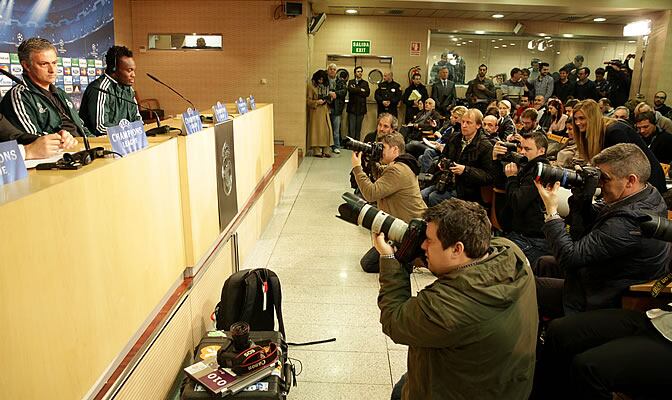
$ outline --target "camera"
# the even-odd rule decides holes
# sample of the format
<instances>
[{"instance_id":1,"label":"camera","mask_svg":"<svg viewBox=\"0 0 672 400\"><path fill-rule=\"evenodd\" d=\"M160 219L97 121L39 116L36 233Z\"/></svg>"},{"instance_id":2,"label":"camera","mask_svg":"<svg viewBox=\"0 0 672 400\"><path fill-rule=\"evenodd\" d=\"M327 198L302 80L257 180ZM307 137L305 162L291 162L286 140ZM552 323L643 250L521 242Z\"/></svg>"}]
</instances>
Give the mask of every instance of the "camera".
<instances>
[{"instance_id":1,"label":"camera","mask_svg":"<svg viewBox=\"0 0 672 400\"><path fill-rule=\"evenodd\" d=\"M383 143L377 142L365 143L354 139L348 136L346 136L343 141L343 146L347 149L356 152L362 152L367 156L369 160L376 162L382 160L383 147Z\"/></svg>"},{"instance_id":2,"label":"camera","mask_svg":"<svg viewBox=\"0 0 672 400\"><path fill-rule=\"evenodd\" d=\"M508 163L512 162L520 166L526 165L528 161L527 157L517 152L520 143L516 141L517 142L508 142L498 141L497 144L507 149L506 153L502 155L498 155L498 160L504 163Z\"/></svg>"},{"instance_id":3,"label":"camera","mask_svg":"<svg viewBox=\"0 0 672 400\"><path fill-rule=\"evenodd\" d=\"M654 214L647 213L643 216L638 218L640 223L641 235L644 237L657 239L669 242L672 242L672 221Z\"/></svg>"},{"instance_id":4,"label":"camera","mask_svg":"<svg viewBox=\"0 0 672 400\"><path fill-rule=\"evenodd\" d=\"M436 189L438 193L443 194L448 190L453 188L455 183L455 176L450 170L451 167L455 166L455 163L449 159L443 158L438 161L438 166L439 170L438 174L438 179L436 185Z\"/></svg>"},{"instance_id":5,"label":"camera","mask_svg":"<svg viewBox=\"0 0 672 400\"><path fill-rule=\"evenodd\" d=\"M414 219L407 223L386 213L367 203L362 199L351 193L347 192L341 196L346 201L337 208L339 213L336 217L352 224L361 226L377 234L384 233L386 238L392 241L397 248L395 253L395 257L401 264L410 264L414 259L424 256L421 246L426 236L426 222L421 219Z\"/></svg>"},{"instance_id":6,"label":"camera","mask_svg":"<svg viewBox=\"0 0 672 400\"><path fill-rule=\"evenodd\" d=\"M560 185L565 188L580 187L584 186L589 175L594 175L598 180L600 175L600 170L593 167L584 167L581 171L576 171L560 167L556 167L539 162L537 164L537 173L535 179L538 182L544 185L553 184L560 181Z\"/></svg>"}]
</instances>

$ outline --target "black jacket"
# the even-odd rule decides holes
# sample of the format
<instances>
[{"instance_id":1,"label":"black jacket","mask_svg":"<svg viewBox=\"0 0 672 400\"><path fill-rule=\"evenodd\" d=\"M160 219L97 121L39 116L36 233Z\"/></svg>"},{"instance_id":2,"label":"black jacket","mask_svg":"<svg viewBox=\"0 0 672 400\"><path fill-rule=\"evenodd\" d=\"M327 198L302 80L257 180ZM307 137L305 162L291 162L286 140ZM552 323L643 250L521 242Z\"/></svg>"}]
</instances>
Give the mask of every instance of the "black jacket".
<instances>
[{"instance_id":1,"label":"black jacket","mask_svg":"<svg viewBox=\"0 0 672 400\"><path fill-rule=\"evenodd\" d=\"M442 115L449 116L449 109L454 105L457 98L455 84L452 80L446 80L446 86L444 87L442 81L437 78L432 87L431 96L435 101L436 105L436 110Z\"/></svg>"},{"instance_id":2,"label":"black jacket","mask_svg":"<svg viewBox=\"0 0 672 400\"><path fill-rule=\"evenodd\" d=\"M361 80L357 81L353 79L348 82L347 89L349 96L349 101L347 107L347 112L356 115L363 115L367 113L367 99L370 94L370 89L367 81Z\"/></svg>"},{"instance_id":3,"label":"black jacket","mask_svg":"<svg viewBox=\"0 0 672 400\"><path fill-rule=\"evenodd\" d=\"M378 107L377 111L378 115L385 113L389 113L397 117L398 105L402 97L402 92L399 84L393 80L392 82L380 81L374 95ZM383 105L382 101L390 101L390 103L387 107Z\"/></svg>"},{"instance_id":4,"label":"black jacket","mask_svg":"<svg viewBox=\"0 0 672 400\"><path fill-rule=\"evenodd\" d=\"M585 84L581 85L578 80L575 86L575 98L580 100L591 99L598 101L600 96L598 95L595 83L591 80L587 80Z\"/></svg>"},{"instance_id":5,"label":"black jacket","mask_svg":"<svg viewBox=\"0 0 672 400\"><path fill-rule=\"evenodd\" d=\"M558 80L554 85L554 90L553 94L559 98L564 104L569 96L575 97L575 87L576 85L574 81L568 80L567 82L563 83Z\"/></svg>"},{"instance_id":6,"label":"black jacket","mask_svg":"<svg viewBox=\"0 0 672 400\"><path fill-rule=\"evenodd\" d=\"M347 94L346 83L343 79L341 79L337 76L335 79L333 89L330 85L330 91L334 91L336 94L336 99L328 102L331 112L339 116L341 115L345 107L345 99ZM328 83L331 85L331 82Z\"/></svg>"},{"instance_id":7,"label":"black jacket","mask_svg":"<svg viewBox=\"0 0 672 400\"><path fill-rule=\"evenodd\" d=\"M455 177L455 185L458 198L465 200L482 203L481 192L480 193L481 186L486 186L491 184L493 180L491 172L493 167L492 152L493 145L482 131L479 131L468 145L462 151L462 144L463 136L461 132L450 136L447 140L446 144L442 153L441 158L447 158L466 167L464 173Z\"/></svg>"},{"instance_id":8,"label":"black jacket","mask_svg":"<svg viewBox=\"0 0 672 400\"><path fill-rule=\"evenodd\" d=\"M410 123L413 119L413 117L419 112L418 108L414 108L414 102L409 100L409 96L410 96L413 90L417 90L420 94L423 102L429 98L429 95L426 87L422 84L416 86L412 84L405 89L402 97L402 101L404 102L406 109L404 123Z\"/></svg>"},{"instance_id":9,"label":"black jacket","mask_svg":"<svg viewBox=\"0 0 672 400\"><path fill-rule=\"evenodd\" d=\"M661 194L667 192L664 173L659 161L649 147L647 147L640 135L636 133L633 127L625 122L617 121L606 128L604 142L604 148L610 147L619 143L632 143L638 145L648 158L651 166L651 175L648 182L658 189Z\"/></svg>"},{"instance_id":10,"label":"black jacket","mask_svg":"<svg viewBox=\"0 0 672 400\"><path fill-rule=\"evenodd\" d=\"M517 175L506 178L506 206L511 212L510 216L511 231L522 234L529 237L535 237L540 238L544 237L542 230L544 223L544 204L534 183L537 172L537 162L548 164L546 157L542 155L527 163L524 167L520 168Z\"/></svg>"},{"instance_id":11,"label":"black jacket","mask_svg":"<svg viewBox=\"0 0 672 400\"><path fill-rule=\"evenodd\" d=\"M625 199L609 205L599 204L593 205L595 218L582 222L590 228L587 234L577 241L573 241L566 229L563 219L556 219L545 223L542 229L556 259L566 275L563 292L563 304L566 314L604 308L620 308L621 296L631 285L646 282L659 277L665 273L666 262L668 258L669 244L657 239L642 238L637 218L648 212L667 218L667 207L660 193L649 184L643 190ZM574 203L570 197L570 209ZM585 215L585 213L575 213L575 215Z\"/></svg>"},{"instance_id":12,"label":"black jacket","mask_svg":"<svg viewBox=\"0 0 672 400\"><path fill-rule=\"evenodd\" d=\"M510 115L506 115L508 116L498 118L498 126L497 135L501 140L506 141L507 136L514 134L517 132L515 124Z\"/></svg>"},{"instance_id":13,"label":"black jacket","mask_svg":"<svg viewBox=\"0 0 672 400\"><path fill-rule=\"evenodd\" d=\"M661 131L657 126L655 132L647 138L641 137L645 143L651 150L659 161L663 163L668 163L672 162L672 134Z\"/></svg>"}]
</instances>

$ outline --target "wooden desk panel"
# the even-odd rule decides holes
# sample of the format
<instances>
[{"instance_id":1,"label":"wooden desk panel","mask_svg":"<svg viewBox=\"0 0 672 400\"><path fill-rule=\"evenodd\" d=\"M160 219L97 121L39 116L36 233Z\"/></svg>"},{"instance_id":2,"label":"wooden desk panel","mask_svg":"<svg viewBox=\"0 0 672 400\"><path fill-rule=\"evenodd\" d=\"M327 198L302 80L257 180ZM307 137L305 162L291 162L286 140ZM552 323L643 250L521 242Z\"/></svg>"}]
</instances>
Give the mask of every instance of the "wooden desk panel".
<instances>
[{"instance_id":1,"label":"wooden desk panel","mask_svg":"<svg viewBox=\"0 0 672 400\"><path fill-rule=\"evenodd\" d=\"M0 205L0 219L8 230L0 243L1 264L0 269L0 324L3 328L1 341L0 382L3 398L38 398L63 399L82 398L115 359L181 277L185 263L185 256L179 186L177 141L171 140L118 160L103 159L77 171L31 171L29 179L0 188L4 200Z\"/></svg>"}]
</instances>

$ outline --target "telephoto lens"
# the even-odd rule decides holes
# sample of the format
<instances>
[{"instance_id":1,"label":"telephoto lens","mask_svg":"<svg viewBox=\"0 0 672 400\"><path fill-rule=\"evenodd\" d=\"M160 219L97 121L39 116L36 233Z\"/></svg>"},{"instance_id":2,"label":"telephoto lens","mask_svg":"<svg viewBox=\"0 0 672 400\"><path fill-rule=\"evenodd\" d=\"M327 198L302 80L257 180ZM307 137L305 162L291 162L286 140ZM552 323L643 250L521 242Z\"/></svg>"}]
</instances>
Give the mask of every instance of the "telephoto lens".
<instances>
[{"instance_id":1,"label":"telephoto lens","mask_svg":"<svg viewBox=\"0 0 672 400\"><path fill-rule=\"evenodd\" d=\"M243 321L239 321L231 325L230 331L232 338L234 349L239 352L249 348L250 344L249 334L250 330L250 327L248 323Z\"/></svg>"},{"instance_id":2,"label":"telephoto lens","mask_svg":"<svg viewBox=\"0 0 672 400\"><path fill-rule=\"evenodd\" d=\"M383 148L383 144L378 142L369 143L365 143L354 139L348 136L343 139L343 147L349 150L356 152L361 152L367 155L369 159L375 161L379 161L382 157Z\"/></svg>"},{"instance_id":3,"label":"telephoto lens","mask_svg":"<svg viewBox=\"0 0 672 400\"><path fill-rule=\"evenodd\" d=\"M584 178L578 172L560 167L556 167L539 162L537 164L537 174L535 180L543 185L552 185L556 182L560 182L561 187L567 188L578 187L582 186L584 183Z\"/></svg>"},{"instance_id":4,"label":"telephoto lens","mask_svg":"<svg viewBox=\"0 0 672 400\"><path fill-rule=\"evenodd\" d=\"M425 240L426 222L421 219L413 219L408 224L402 220L394 217L370 205L364 200L349 192L345 192L342 197L346 202L342 204L338 207L339 215L336 217L345 221L365 228L376 234L384 233L386 238L391 241L397 246L397 250L395 254L396 259L402 263L409 263L416 258L421 257L424 253L421 248L421 244Z\"/></svg>"},{"instance_id":5,"label":"telephoto lens","mask_svg":"<svg viewBox=\"0 0 672 400\"><path fill-rule=\"evenodd\" d=\"M507 150L507 152L517 152L519 144L520 143L513 142L509 142L499 141L496 143L506 148Z\"/></svg>"},{"instance_id":6,"label":"telephoto lens","mask_svg":"<svg viewBox=\"0 0 672 400\"><path fill-rule=\"evenodd\" d=\"M641 233L643 237L657 239L669 242L672 242L672 221L669 220L660 216L647 213L643 216L638 218L640 222Z\"/></svg>"}]
</instances>

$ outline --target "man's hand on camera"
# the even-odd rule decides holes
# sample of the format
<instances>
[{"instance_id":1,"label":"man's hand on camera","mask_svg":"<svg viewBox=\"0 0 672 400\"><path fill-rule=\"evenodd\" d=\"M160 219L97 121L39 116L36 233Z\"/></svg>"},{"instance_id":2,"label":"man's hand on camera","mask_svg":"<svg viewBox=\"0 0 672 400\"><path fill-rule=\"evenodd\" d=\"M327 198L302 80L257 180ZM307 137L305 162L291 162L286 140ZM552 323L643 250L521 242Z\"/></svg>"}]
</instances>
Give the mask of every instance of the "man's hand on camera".
<instances>
[{"instance_id":1,"label":"man's hand on camera","mask_svg":"<svg viewBox=\"0 0 672 400\"><path fill-rule=\"evenodd\" d=\"M560 186L560 182L557 182L553 185L542 186L537 180L534 183L536 187L545 206L546 212L548 215L557 213L558 207L558 193Z\"/></svg>"},{"instance_id":2,"label":"man's hand on camera","mask_svg":"<svg viewBox=\"0 0 672 400\"><path fill-rule=\"evenodd\" d=\"M579 174L583 176L584 180L583 185L578 186L574 186L571 190L573 196L579 197L583 199L592 199L595 194L597 188L599 183L600 170L594 167L587 166L582 168L576 164L575 169Z\"/></svg>"},{"instance_id":3,"label":"man's hand on camera","mask_svg":"<svg viewBox=\"0 0 672 400\"><path fill-rule=\"evenodd\" d=\"M505 155L508 151L506 147L502 146L499 140L493 147L492 158L493 160L497 160L499 155Z\"/></svg>"},{"instance_id":4,"label":"man's hand on camera","mask_svg":"<svg viewBox=\"0 0 672 400\"><path fill-rule=\"evenodd\" d=\"M455 175L462 175L464 172L466 167L464 166L466 165L456 164L455 164L448 169Z\"/></svg>"},{"instance_id":5,"label":"man's hand on camera","mask_svg":"<svg viewBox=\"0 0 672 400\"><path fill-rule=\"evenodd\" d=\"M512 162L505 165L504 172L506 176L507 177L516 176L518 173L518 165Z\"/></svg>"},{"instance_id":6,"label":"man's hand on camera","mask_svg":"<svg viewBox=\"0 0 672 400\"><path fill-rule=\"evenodd\" d=\"M394 255L395 252L393 247L386 241L384 233L377 234L372 232L372 238L373 244L376 249L381 256L386 255Z\"/></svg>"},{"instance_id":7,"label":"man's hand on camera","mask_svg":"<svg viewBox=\"0 0 672 400\"><path fill-rule=\"evenodd\" d=\"M362 165L362 153L360 152L354 152L353 150L351 158L352 166L354 168Z\"/></svg>"}]
</instances>

